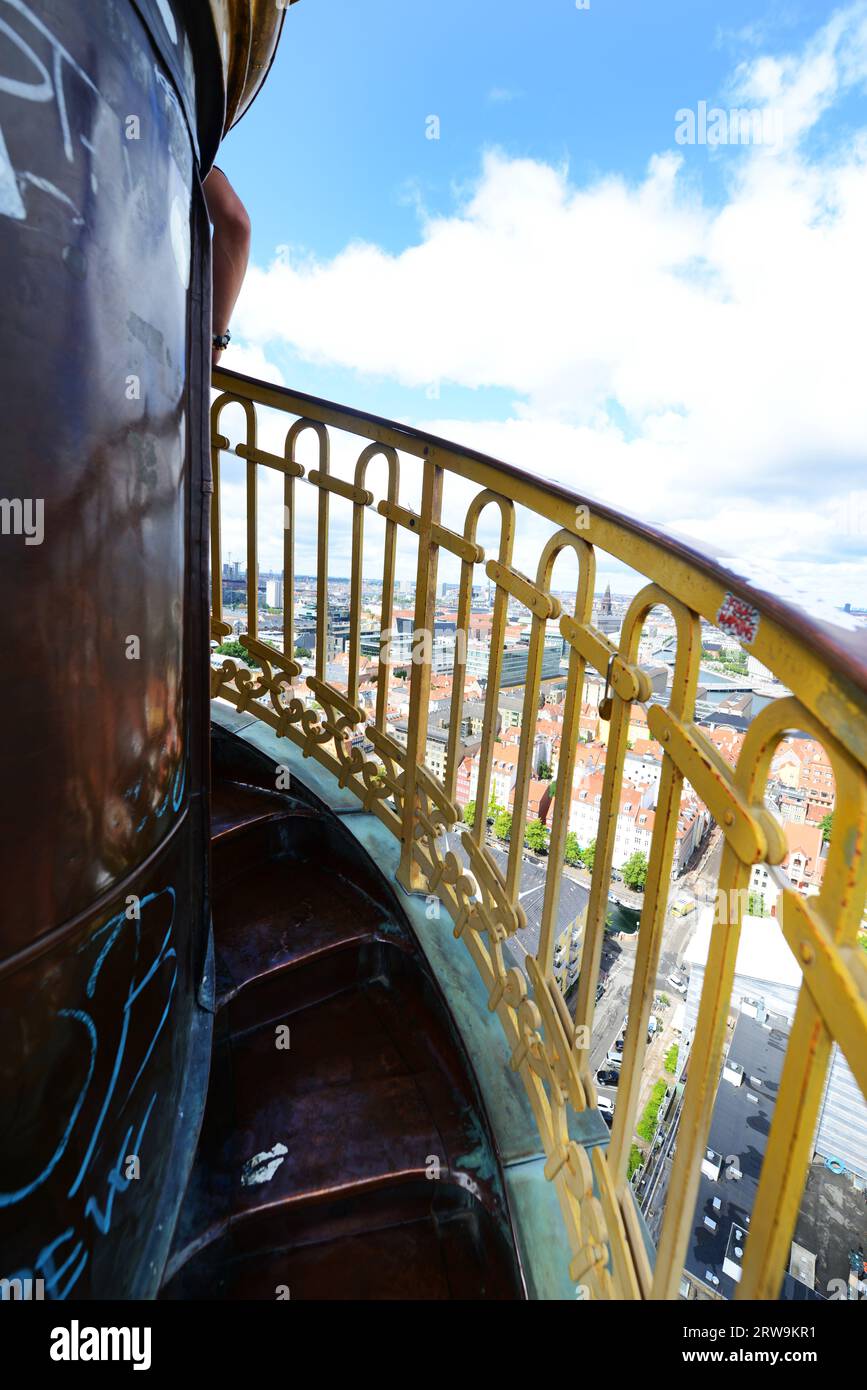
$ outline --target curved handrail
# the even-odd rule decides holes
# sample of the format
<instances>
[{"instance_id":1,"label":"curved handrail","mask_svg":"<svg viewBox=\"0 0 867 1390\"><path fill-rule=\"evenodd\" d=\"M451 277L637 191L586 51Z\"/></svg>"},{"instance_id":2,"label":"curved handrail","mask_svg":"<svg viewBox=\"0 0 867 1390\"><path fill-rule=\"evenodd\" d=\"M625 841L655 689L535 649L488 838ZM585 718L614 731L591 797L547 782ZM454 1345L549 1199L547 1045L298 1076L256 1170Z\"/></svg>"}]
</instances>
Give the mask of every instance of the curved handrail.
<instances>
[{"instance_id":1,"label":"curved handrail","mask_svg":"<svg viewBox=\"0 0 867 1390\"><path fill-rule=\"evenodd\" d=\"M696 568L711 581L759 609L782 629L810 646L836 677L852 683L853 695L867 712L867 630L833 621L833 609L820 619L801 605L760 589L721 561L697 540L668 532L558 481L533 475L518 466L419 429L377 415L263 381L223 367L214 373L214 385L231 392L233 383L250 400L317 419L371 438L375 437L416 456L428 456L433 449L439 451L444 467L460 458L492 470L498 475L528 485L555 504L567 504L571 509L586 504L594 514L643 546L660 546L691 569Z\"/></svg>"}]
</instances>

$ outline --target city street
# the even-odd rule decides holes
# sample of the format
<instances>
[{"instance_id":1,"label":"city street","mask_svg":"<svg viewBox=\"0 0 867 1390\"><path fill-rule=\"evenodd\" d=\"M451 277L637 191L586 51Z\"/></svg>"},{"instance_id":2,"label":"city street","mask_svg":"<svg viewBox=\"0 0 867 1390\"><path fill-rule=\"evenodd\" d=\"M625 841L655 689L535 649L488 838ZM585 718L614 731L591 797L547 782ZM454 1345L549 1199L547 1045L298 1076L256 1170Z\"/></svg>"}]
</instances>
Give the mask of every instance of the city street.
<instances>
[{"instance_id":1,"label":"city street","mask_svg":"<svg viewBox=\"0 0 867 1390\"><path fill-rule=\"evenodd\" d=\"M673 899L694 898L697 907L685 916L678 916L668 909L656 982L658 993L667 995L672 1001L671 1013L681 997L667 983L668 974L679 968L703 903L713 899L721 859L722 837L717 827L713 827L710 837L697 858L695 865L678 880ZM618 1036L628 1012L638 934L619 933L617 937L606 935L600 969L600 981L606 989L595 1010L590 1064L593 1075L604 1063L609 1048ZM654 1040L647 1052L648 1091L658 1069L656 1051L663 1050L662 1042ZM617 1088L600 1087L600 1092L616 1102ZM665 1049L674 1039L666 1032Z\"/></svg>"}]
</instances>

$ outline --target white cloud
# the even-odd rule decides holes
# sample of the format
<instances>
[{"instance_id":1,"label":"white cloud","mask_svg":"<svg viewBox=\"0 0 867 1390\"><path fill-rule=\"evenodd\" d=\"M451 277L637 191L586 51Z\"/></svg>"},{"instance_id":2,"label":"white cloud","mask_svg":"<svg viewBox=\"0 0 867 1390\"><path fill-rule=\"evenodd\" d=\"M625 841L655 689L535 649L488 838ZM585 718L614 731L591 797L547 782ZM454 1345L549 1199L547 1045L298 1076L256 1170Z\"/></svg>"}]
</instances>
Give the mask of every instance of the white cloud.
<instances>
[{"instance_id":1,"label":"white cloud","mask_svg":"<svg viewBox=\"0 0 867 1390\"><path fill-rule=\"evenodd\" d=\"M267 351L283 344L314 363L379 375L414 388L434 383L503 388L515 397L510 419L484 422L446 419L429 428L640 515L720 543L720 551L770 560L828 599L864 601L867 524L846 529L843 499L864 484L867 433L864 328L867 318L867 131L852 133L820 158L809 151L809 136L842 96L864 85L867 68L867 5L860 3L837 13L798 55L754 57L734 72L733 99L771 105L783 112L782 145L715 150L716 167L726 160L726 196L715 204L701 199L679 152L661 152L636 184L613 175L576 187L567 170L493 151L486 153L476 187L451 215L425 218L418 243L394 256L371 244L353 243L330 261L284 259L250 270L235 320L262 374Z\"/></svg>"}]
</instances>

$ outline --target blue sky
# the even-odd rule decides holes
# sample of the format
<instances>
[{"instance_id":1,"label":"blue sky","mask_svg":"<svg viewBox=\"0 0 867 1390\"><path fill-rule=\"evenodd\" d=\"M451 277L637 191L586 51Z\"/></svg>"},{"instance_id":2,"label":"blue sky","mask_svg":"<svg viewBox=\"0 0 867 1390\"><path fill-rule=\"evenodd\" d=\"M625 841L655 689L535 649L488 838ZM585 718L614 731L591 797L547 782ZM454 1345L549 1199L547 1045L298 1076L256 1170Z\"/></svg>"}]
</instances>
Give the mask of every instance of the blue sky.
<instances>
[{"instance_id":1,"label":"blue sky","mask_svg":"<svg viewBox=\"0 0 867 1390\"><path fill-rule=\"evenodd\" d=\"M852 401L859 344L845 326L864 298L853 243L866 230L863 198L867 21L864 4L764 4L751 0L593 0L585 11L569 0L441 0L434 6L395 0L301 0L289 10L274 69L252 108L225 142L218 158L252 215L252 268L237 313L234 365L267 372L295 387L440 430L474 445L571 481L631 511L644 512L647 467L659 481L653 515L755 563L771 559L788 580L835 602L864 600L865 526L845 518L867 516L861 406ZM781 122L786 141L776 150L677 144L675 112L707 106L760 108ZM695 477L703 475L716 502L710 510ZM439 119L439 139L425 138L430 116ZM793 333L803 335L805 352L793 353Z\"/></svg>"},{"instance_id":2,"label":"blue sky","mask_svg":"<svg viewBox=\"0 0 867 1390\"><path fill-rule=\"evenodd\" d=\"M455 189L477 177L480 151L488 145L554 164L566 161L577 181L609 170L639 178L652 154L673 144L675 109L723 97L733 61L754 50L757 15L781 47L803 40L834 7L811 0L809 6L764 7L755 0L659 0L591 0L590 10L576 10L573 0L437 0L436 5L400 0L301 0L290 9L272 73L250 112L229 135L218 157L253 215L253 255L263 262L285 241L332 257L354 236L398 252L417 235L414 192L433 213L452 208ZM713 190L719 181L706 148L692 150L695 176ZM441 118L441 139L425 140L425 118L433 112Z\"/></svg>"}]
</instances>

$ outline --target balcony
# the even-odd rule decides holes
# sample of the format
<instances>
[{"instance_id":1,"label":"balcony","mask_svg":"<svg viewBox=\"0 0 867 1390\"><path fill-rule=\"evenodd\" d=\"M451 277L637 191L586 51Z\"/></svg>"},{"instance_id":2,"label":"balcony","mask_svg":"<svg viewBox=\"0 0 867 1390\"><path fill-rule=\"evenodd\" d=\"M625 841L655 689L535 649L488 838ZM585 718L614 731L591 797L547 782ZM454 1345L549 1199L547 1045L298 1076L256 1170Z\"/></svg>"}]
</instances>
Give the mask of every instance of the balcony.
<instances>
[{"instance_id":1,"label":"balcony","mask_svg":"<svg viewBox=\"0 0 867 1390\"><path fill-rule=\"evenodd\" d=\"M306 985L321 1004L358 975L359 941L379 952L364 981L390 983L376 1024L397 1038L415 1009L424 1076L451 1076L478 1135L477 1159L448 1162L440 1209L465 1227L436 1267L465 1268L462 1240L479 1263L457 1296L672 1299L680 1289L726 1042L742 915L754 865L778 866L787 852L784 831L763 795L773 755L783 736L796 730L823 745L833 770L837 810L820 893L805 898L780 876L778 922L801 979L735 1296L776 1300L785 1275L833 1043L867 1095L867 973L857 940L867 889L867 651L862 639L765 594L684 543L555 484L411 428L219 369L212 412L212 637L219 643L232 633L223 602L223 456L241 459L246 513L246 630L238 637L249 658L214 661L210 678L217 746L213 836L234 839L235 875L244 870L246 826L291 821L291 852L282 850L283 879L261 863L249 901L258 936L244 931L244 899L230 915L225 952L258 988L257 1014L244 1018L245 988L223 981L230 1040L287 1012L286 980L261 964L294 947L275 937L273 902L286 893L309 894L308 924L314 937L323 912L323 869L336 903L336 936L304 948L316 969ZM718 895L732 908L711 932L664 1212L652 1242L636 1204L629 1168L685 781L703 802L722 834ZM555 965L570 800L554 796L538 939L516 967L529 924L521 902L522 852L534 766L534 727L550 625L557 624L569 658L557 785L573 785L586 669L603 676L608 743L576 998L567 1006ZM640 707L663 752L612 1130L602 1122L590 1060L621 791L632 723ZM476 790L477 809L489 804L509 602L522 604L531 621L509 848L496 856L486 843L485 816L463 826L457 792L475 568L482 568L494 595ZM432 678L431 642L419 638L409 673L405 743L389 732L387 714L398 546L415 549L414 633L433 634L440 553L459 565L454 676L440 778L425 765ZM695 721L703 619L737 639L792 692L768 703L750 724L734 767ZM431 1265L423 1259L431 1187L420 1130L414 1160L394 1154L390 1176L366 1179L364 1201L388 1207L401 1168L400 1222L420 1232L409 1266L427 1291ZM282 574L282 632L266 631L259 604L260 480L282 474ZM351 518L348 666L339 684L328 668L329 527L338 506ZM387 1108L364 1113L361 1099L342 1127L337 1113L318 1168L328 1239L341 1240L338 1188L352 1157L353 1122L384 1125ZM296 545L313 497L316 517L315 666L305 677L296 658ZM597 552L623 562L647 581L628 606L618 647L592 620ZM382 606L374 709L360 700L363 584L372 577L364 527L377 515ZM651 701L651 679L637 658L644 623L657 608L671 615L677 642L668 702ZM236 1216L219 1216L210 1190L174 1257L175 1294L195 1291L195 1231L215 1222L223 1241ZM371 1036L362 1022L346 1017L321 1026L318 1045L358 1056ZM388 1258L379 1236L393 1216L373 1216L355 1249L376 1269ZM526 532L539 539L537 572L524 575L512 563L517 538ZM568 553L577 576L573 603L559 599L558 563ZM210 1244L208 1281L241 1258ZM500 535L490 554L477 539L492 512ZM299 1193L288 1184L279 1211L288 1226ZM263 1171L285 1158L266 1144L255 1160ZM220 878L215 880L215 929L220 953ZM271 908L253 899L271 874ZM365 914L377 903L387 903L374 923ZM267 1202L243 1227L261 1225ZM431 1084L429 1116L441 1123Z\"/></svg>"}]
</instances>

